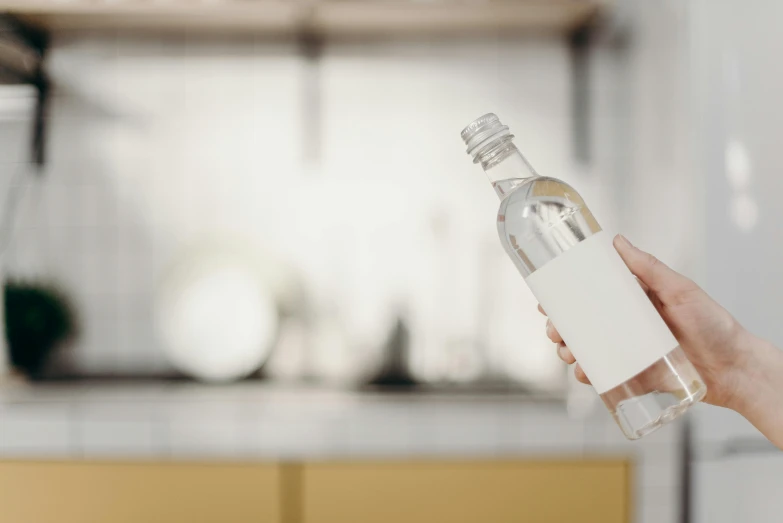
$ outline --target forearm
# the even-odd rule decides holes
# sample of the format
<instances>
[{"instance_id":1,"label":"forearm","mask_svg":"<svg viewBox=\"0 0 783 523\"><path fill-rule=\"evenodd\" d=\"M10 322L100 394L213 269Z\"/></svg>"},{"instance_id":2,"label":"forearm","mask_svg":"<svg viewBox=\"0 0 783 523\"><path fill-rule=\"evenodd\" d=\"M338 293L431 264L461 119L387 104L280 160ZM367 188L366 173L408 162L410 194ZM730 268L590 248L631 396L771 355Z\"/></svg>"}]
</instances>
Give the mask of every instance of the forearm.
<instances>
[{"instance_id":1,"label":"forearm","mask_svg":"<svg viewBox=\"0 0 783 523\"><path fill-rule=\"evenodd\" d=\"M783 450L783 352L768 342L749 335L747 355L738 374L734 398L730 408L740 413L773 443Z\"/></svg>"}]
</instances>

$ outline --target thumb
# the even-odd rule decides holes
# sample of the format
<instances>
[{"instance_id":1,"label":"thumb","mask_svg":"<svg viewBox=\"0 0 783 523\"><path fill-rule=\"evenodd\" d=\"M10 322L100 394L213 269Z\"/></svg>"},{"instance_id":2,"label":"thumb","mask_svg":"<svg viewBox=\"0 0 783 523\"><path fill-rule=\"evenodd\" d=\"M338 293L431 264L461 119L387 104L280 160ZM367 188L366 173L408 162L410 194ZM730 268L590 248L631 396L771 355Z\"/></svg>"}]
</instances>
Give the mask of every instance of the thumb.
<instances>
[{"instance_id":1,"label":"thumb","mask_svg":"<svg viewBox=\"0 0 783 523\"><path fill-rule=\"evenodd\" d=\"M661 296L674 294L690 287L694 284L687 278L670 268L654 256L635 247L623 235L617 235L613 242L615 248L631 272L652 291Z\"/></svg>"}]
</instances>

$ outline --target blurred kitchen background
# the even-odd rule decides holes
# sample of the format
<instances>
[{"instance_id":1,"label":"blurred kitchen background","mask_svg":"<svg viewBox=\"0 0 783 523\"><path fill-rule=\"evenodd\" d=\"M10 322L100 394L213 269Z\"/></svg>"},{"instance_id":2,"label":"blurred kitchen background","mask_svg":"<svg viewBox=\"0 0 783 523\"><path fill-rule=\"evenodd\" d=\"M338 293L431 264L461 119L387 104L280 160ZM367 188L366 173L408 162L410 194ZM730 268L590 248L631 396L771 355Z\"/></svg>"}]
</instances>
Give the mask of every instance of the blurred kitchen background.
<instances>
[{"instance_id":1,"label":"blurred kitchen background","mask_svg":"<svg viewBox=\"0 0 783 523\"><path fill-rule=\"evenodd\" d=\"M0 0L0 273L4 282L4 338L0 366L0 521L204 521L341 522L367 521L694 522L776 521L782 508L783 458L738 415L706 406L638 443L626 442L592 390L576 383L548 340L534 299L499 244L493 222L498 200L460 141L459 130L485 112L496 112L516 136L515 142L539 172L562 178L579 189L605 230L620 232L702 285L754 332L783 347L783 327L776 317L783 289L775 231L783 217L776 195L783 193L778 141L783 120L779 27L783 5L767 0Z\"/></svg>"}]
</instances>

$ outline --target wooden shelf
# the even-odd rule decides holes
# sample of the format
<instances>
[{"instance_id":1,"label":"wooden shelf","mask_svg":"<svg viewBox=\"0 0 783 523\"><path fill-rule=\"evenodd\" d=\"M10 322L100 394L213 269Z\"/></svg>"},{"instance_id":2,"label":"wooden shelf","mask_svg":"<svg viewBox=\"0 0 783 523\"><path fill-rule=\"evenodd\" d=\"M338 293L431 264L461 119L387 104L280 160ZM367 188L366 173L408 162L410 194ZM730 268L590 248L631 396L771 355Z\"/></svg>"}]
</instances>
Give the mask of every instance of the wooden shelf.
<instances>
[{"instance_id":1,"label":"wooden shelf","mask_svg":"<svg viewBox=\"0 0 783 523\"><path fill-rule=\"evenodd\" d=\"M529 31L564 32L574 29L594 16L607 0L195 0L0 0L0 10L17 16L27 22L51 31L91 31L112 30L209 32L239 34L294 34L309 32L331 37L358 37L396 35L462 34L505 31L512 32Z\"/></svg>"}]
</instances>

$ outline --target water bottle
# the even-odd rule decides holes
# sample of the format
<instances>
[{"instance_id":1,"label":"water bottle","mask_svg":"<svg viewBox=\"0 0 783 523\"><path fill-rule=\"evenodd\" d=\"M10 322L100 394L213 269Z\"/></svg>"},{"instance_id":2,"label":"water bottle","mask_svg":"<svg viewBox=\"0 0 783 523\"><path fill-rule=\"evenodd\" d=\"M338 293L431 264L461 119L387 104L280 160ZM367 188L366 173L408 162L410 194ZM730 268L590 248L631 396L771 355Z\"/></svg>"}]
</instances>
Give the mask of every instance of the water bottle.
<instances>
[{"instance_id":1,"label":"water bottle","mask_svg":"<svg viewBox=\"0 0 783 523\"><path fill-rule=\"evenodd\" d=\"M469 125L460 133L475 164L480 162L501 202L497 216L497 228L502 245L577 360L626 437L630 439L639 439L679 416L706 395L706 386L647 296L614 248L611 235L604 232L578 193L559 179L538 175L513 143L513 136L494 114L486 114Z\"/></svg>"}]
</instances>

